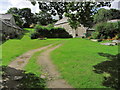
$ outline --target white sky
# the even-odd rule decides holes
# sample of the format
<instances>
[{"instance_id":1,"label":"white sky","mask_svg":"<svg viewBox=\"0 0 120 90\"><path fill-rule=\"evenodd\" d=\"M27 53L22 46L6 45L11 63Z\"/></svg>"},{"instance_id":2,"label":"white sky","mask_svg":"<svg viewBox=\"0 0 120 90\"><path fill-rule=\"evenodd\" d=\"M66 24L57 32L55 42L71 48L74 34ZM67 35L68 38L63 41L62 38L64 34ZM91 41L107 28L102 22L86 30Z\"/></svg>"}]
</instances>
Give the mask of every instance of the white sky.
<instances>
[{"instance_id":1,"label":"white sky","mask_svg":"<svg viewBox=\"0 0 120 90\"><path fill-rule=\"evenodd\" d=\"M23 0L0 0L0 13L6 13L8 9L12 7L23 8L31 8L31 9L33 13L38 12L39 12L39 7L38 2L35 6L30 3L32 2L25 0L27 1Z\"/></svg>"},{"instance_id":2,"label":"white sky","mask_svg":"<svg viewBox=\"0 0 120 90\"><path fill-rule=\"evenodd\" d=\"M31 8L32 12L34 13L37 12L35 13L39 12L39 7L38 2L35 6L30 3L30 1L26 0L0 0L0 13L6 13L8 9L12 7L23 8ZM120 10L120 7L118 7L118 1L119 1L119 5L120 4L120 0L119 0L116 0L112 2L112 4L111 8L115 8ZM109 9L108 7L104 7L104 8Z\"/></svg>"}]
</instances>

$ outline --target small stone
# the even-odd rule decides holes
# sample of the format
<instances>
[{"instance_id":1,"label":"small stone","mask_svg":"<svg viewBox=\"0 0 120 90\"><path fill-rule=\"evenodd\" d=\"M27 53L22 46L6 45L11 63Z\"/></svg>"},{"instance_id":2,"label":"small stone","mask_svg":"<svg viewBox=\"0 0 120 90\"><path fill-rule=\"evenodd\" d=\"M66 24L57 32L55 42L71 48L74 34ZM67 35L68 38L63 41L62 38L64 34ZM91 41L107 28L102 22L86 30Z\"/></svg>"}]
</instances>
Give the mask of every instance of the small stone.
<instances>
[{"instance_id":1,"label":"small stone","mask_svg":"<svg viewBox=\"0 0 120 90\"><path fill-rule=\"evenodd\" d=\"M23 76L16 76L15 75L14 80L19 80L23 78Z\"/></svg>"},{"instance_id":2,"label":"small stone","mask_svg":"<svg viewBox=\"0 0 120 90\"><path fill-rule=\"evenodd\" d=\"M95 39L91 39L91 41L97 42L99 40Z\"/></svg>"},{"instance_id":3,"label":"small stone","mask_svg":"<svg viewBox=\"0 0 120 90\"><path fill-rule=\"evenodd\" d=\"M47 77L44 75L39 76L44 79Z\"/></svg>"},{"instance_id":4,"label":"small stone","mask_svg":"<svg viewBox=\"0 0 120 90\"><path fill-rule=\"evenodd\" d=\"M2 83L2 80L0 80L0 83Z\"/></svg>"},{"instance_id":5,"label":"small stone","mask_svg":"<svg viewBox=\"0 0 120 90\"><path fill-rule=\"evenodd\" d=\"M120 43L120 40L114 40L111 42L116 43L118 43L116 44Z\"/></svg>"},{"instance_id":6,"label":"small stone","mask_svg":"<svg viewBox=\"0 0 120 90\"><path fill-rule=\"evenodd\" d=\"M100 43L103 45L113 46L117 44L115 43Z\"/></svg>"}]
</instances>

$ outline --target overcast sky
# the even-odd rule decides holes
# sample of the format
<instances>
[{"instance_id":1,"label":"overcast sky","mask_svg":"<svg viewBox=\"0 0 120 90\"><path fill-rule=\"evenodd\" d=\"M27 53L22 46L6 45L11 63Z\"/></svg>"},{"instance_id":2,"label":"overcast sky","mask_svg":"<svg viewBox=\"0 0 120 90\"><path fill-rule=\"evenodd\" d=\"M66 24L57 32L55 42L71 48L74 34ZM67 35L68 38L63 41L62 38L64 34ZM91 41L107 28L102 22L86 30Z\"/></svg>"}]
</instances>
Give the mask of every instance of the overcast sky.
<instances>
[{"instance_id":1,"label":"overcast sky","mask_svg":"<svg viewBox=\"0 0 120 90\"><path fill-rule=\"evenodd\" d=\"M31 4L31 2L27 0L0 0L0 13L6 13L8 9L12 7L23 8L31 8L31 9L33 13L38 12L39 12L39 6L37 3L35 6Z\"/></svg>"},{"instance_id":2,"label":"overcast sky","mask_svg":"<svg viewBox=\"0 0 120 90\"><path fill-rule=\"evenodd\" d=\"M32 12L35 13L35 12L39 12L39 7L38 3L34 6L29 2L31 1L25 0L0 0L0 13L6 13L8 9L12 7L23 8L31 8ZM118 0L114 0L116 1L112 2L112 8L117 8L118 10L118 7L119 7L120 10L120 7L118 6L118 1L119 1L119 5L120 4L120 0ZM106 7L104 8L108 9L110 8Z\"/></svg>"}]
</instances>

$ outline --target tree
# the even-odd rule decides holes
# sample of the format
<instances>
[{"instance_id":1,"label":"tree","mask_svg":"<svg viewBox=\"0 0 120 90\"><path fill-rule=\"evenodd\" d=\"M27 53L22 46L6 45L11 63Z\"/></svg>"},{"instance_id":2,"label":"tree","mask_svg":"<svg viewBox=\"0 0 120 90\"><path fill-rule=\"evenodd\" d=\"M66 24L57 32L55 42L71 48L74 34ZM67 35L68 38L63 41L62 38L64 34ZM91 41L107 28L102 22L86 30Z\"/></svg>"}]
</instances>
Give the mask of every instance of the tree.
<instances>
[{"instance_id":1,"label":"tree","mask_svg":"<svg viewBox=\"0 0 120 90\"><path fill-rule=\"evenodd\" d=\"M105 5L110 6L110 3L108 2L103 3L105 2L72 2L67 5L66 16L73 21L75 21L74 23L76 23L76 19L78 22L86 27L92 27L93 23L93 16L97 11L98 8L102 6L107 6Z\"/></svg>"},{"instance_id":2,"label":"tree","mask_svg":"<svg viewBox=\"0 0 120 90\"><path fill-rule=\"evenodd\" d=\"M11 8L7 11L7 13L19 15L19 9L15 7Z\"/></svg>"},{"instance_id":3,"label":"tree","mask_svg":"<svg viewBox=\"0 0 120 90\"><path fill-rule=\"evenodd\" d=\"M46 11L51 13L51 15L55 15L58 14L60 19L61 19L64 13L66 13L66 15L71 23L71 21L75 23L76 23L76 21L77 19L77 23L78 21L81 25L82 24L87 27L91 27L93 22L93 16L97 11L99 7L105 6L109 6L111 5L110 2L49 2L45 3L41 2L37 2L39 3L39 7L41 11ZM76 20L74 20L75 19L76 17ZM35 1L37 0L33 0ZM76 13L73 13L74 12Z\"/></svg>"},{"instance_id":4,"label":"tree","mask_svg":"<svg viewBox=\"0 0 120 90\"><path fill-rule=\"evenodd\" d=\"M15 7L11 8L7 11L7 14L12 14L14 17L16 24L17 25L20 27L22 27L23 23L23 21L19 13L19 9Z\"/></svg>"},{"instance_id":5,"label":"tree","mask_svg":"<svg viewBox=\"0 0 120 90\"><path fill-rule=\"evenodd\" d=\"M51 14L48 13L44 11L42 11L40 12L35 14L35 18L37 22L38 22L42 25L47 25L52 23L53 21Z\"/></svg>"},{"instance_id":6,"label":"tree","mask_svg":"<svg viewBox=\"0 0 120 90\"><path fill-rule=\"evenodd\" d=\"M111 16L112 18L110 19L120 19L120 10L112 9L110 9Z\"/></svg>"},{"instance_id":7,"label":"tree","mask_svg":"<svg viewBox=\"0 0 120 90\"><path fill-rule=\"evenodd\" d=\"M99 11L94 15L94 22L97 23L103 22L114 19L120 19L120 10L113 9L107 10L103 8L101 9L97 10Z\"/></svg>"},{"instance_id":8,"label":"tree","mask_svg":"<svg viewBox=\"0 0 120 90\"><path fill-rule=\"evenodd\" d=\"M33 16L35 15L32 13L31 14L31 9L29 8L23 8L19 10L19 13L22 18L24 18L25 22L24 28L25 27L29 27L30 25L30 23L31 25L34 20Z\"/></svg>"},{"instance_id":9,"label":"tree","mask_svg":"<svg viewBox=\"0 0 120 90\"><path fill-rule=\"evenodd\" d=\"M60 20L61 19L63 18L63 15L66 11L66 7L67 9L66 5L67 7L68 2L46 2L38 1L39 7L41 11L49 13L54 16L58 15ZM35 5L37 0L33 0L30 2L34 5Z\"/></svg>"},{"instance_id":10,"label":"tree","mask_svg":"<svg viewBox=\"0 0 120 90\"><path fill-rule=\"evenodd\" d=\"M49 2L45 3L41 2L37 2L39 3L39 7L41 11L46 11L50 13L50 14L55 16L58 15L60 20L61 19L63 18L63 15L66 11L66 5L69 3L65 2Z\"/></svg>"},{"instance_id":11,"label":"tree","mask_svg":"<svg viewBox=\"0 0 120 90\"><path fill-rule=\"evenodd\" d=\"M104 22L111 19L110 11L103 8L97 11L99 12L95 14L94 17L94 22L97 23Z\"/></svg>"},{"instance_id":12,"label":"tree","mask_svg":"<svg viewBox=\"0 0 120 90\"><path fill-rule=\"evenodd\" d=\"M69 25L71 26L72 29L75 29L75 33L77 33L76 29L78 28L78 26L80 26L80 23L78 22L77 18L75 18L74 14L71 14L69 17L70 17L70 18L68 18ZM71 19L71 18L73 18ZM77 34L76 35L77 36ZM67 16L67 15L66 16Z\"/></svg>"},{"instance_id":13,"label":"tree","mask_svg":"<svg viewBox=\"0 0 120 90\"><path fill-rule=\"evenodd\" d=\"M13 15L15 19L16 25L20 26L18 27L23 27L23 21L21 17L19 15L13 14Z\"/></svg>"}]
</instances>

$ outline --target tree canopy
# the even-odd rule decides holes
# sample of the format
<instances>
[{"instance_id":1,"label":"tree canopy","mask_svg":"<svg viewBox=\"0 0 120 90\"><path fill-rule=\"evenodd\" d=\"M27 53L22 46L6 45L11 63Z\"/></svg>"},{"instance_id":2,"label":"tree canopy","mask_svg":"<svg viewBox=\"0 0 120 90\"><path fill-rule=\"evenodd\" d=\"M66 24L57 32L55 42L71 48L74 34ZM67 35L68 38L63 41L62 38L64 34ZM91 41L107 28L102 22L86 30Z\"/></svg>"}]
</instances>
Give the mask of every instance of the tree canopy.
<instances>
[{"instance_id":1,"label":"tree canopy","mask_svg":"<svg viewBox=\"0 0 120 90\"><path fill-rule=\"evenodd\" d=\"M37 22L42 25L47 25L53 22L53 20L51 14L48 13L44 11L42 11L40 12L35 14L35 16L36 22Z\"/></svg>"},{"instance_id":2,"label":"tree canopy","mask_svg":"<svg viewBox=\"0 0 120 90\"><path fill-rule=\"evenodd\" d=\"M86 27L92 27L93 23L93 16L97 11L98 8L104 6L110 6L110 3L108 2L72 2L67 5L67 10L66 15L70 20L75 21L74 23L77 21L81 24L85 26Z\"/></svg>"},{"instance_id":3,"label":"tree canopy","mask_svg":"<svg viewBox=\"0 0 120 90\"><path fill-rule=\"evenodd\" d=\"M41 25L47 25L52 23L56 20L53 19L51 14L45 11L41 11L38 13L32 14L34 13L32 13L30 8L25 8L19 9L15 7L11 8L7 11L7 13L13 14L14 17L17 25L21 27L22 27L23 24L23 27L29 27L32 23L37 24L38 21ZM24 20L24 24L23 22Z\"/></svg>"},{"instance_id":4,"label":"tree canopy","mask_svg":"<svg viewBox=\"0 0 120 90\"><path fill-rule=\"evenodd\" d=\"M81 25L82 24L87 27L91 27L93 22L93 18L92 16L96 13L98 8L104 6L109 6L111 5L110 2L47 2L45 3L38 1L40 10L43 11L49 12L50 14L56 16L54 15L58 15L60 20L61 19L62 19L64 14L66 13L66 17L68 17L68 20L71 26L76 28L76 26L79 26L74 23L78 24L78 21ZM35 1L37 0L33 0ZM73 22L74 24L72 24Z\"/></svg>"},{"instance_id":5,"label":"tree canopy","mask_svg":"<svg viewBox=\"0 0 120 90\"><path fill-rule=\"evenodd\" d=\"M120 10L112 9L108 10L103 8L99 9L98 11L94 16L94 23L98 23L103 22L114 19L120 19Z\"/></svg>"}]
</instances>

